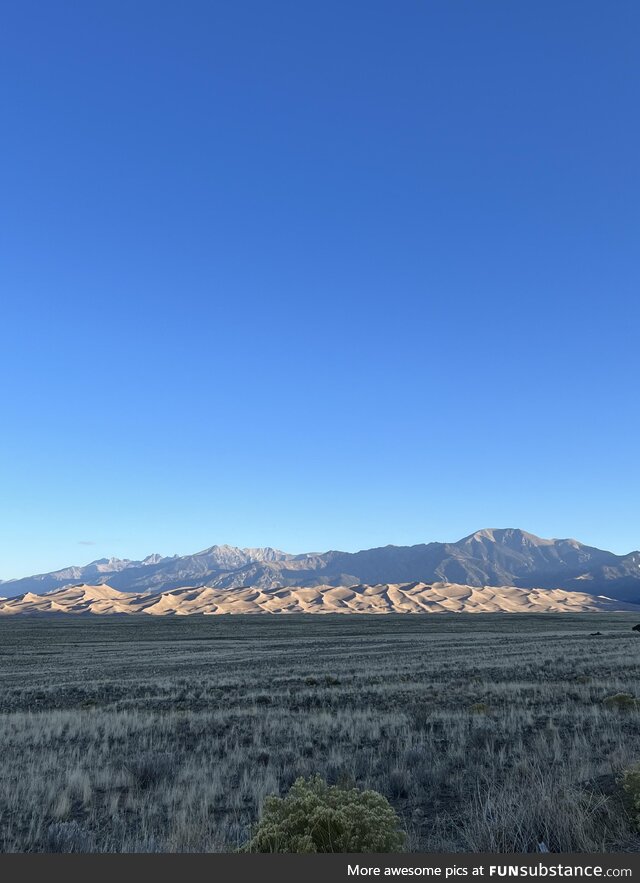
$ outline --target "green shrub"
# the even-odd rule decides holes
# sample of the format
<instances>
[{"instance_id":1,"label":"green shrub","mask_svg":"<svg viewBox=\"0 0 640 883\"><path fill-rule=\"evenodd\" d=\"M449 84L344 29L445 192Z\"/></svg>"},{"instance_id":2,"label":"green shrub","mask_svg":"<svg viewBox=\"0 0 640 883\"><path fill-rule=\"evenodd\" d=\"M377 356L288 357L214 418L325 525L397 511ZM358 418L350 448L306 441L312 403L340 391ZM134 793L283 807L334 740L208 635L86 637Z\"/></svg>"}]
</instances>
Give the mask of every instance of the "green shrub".
<instances>
[{"instance_id":1,"label":"green shrub","mask_svg":"<svg viewBox=\"0 0 640 883\"><path fill-rule=\"evenodd\" d=\"M476 702L469 707L469 711L473 714L489 714L490 709L487 703L483 702Z\"/></svg>"},{"instance_id":2,"label":"green shrub","mask_svg":"<svg viewBox=\"0 0 640 883\"><path fill-rule=\"evenodd\" d=\"M146 752L130 760L125 766L125 770L132 776L135 786L141 790L152 788L171 776L175 771L174 759L168 753Z\"/></svg>"},{"instance_id":3,"label":"green shrub","mask_svg":"<svg viewBox=\"0 0 640 883\"><path fill-rule=\"evenodd\" d=\"M621 781L623 789L629 802L636 826L640 831L640 763L624 771Z\"/></svg>"},{"instance_id":4,"label":"green shrub","mask_svg":"<svg viewBox=\"0 0 640 883\"><path fill-rule=\"evenodd\" d=\"M399 829L399 818L384 796L372 790L344 789L337 786L330 786L318 775L307 780L298 778L285 798L271 796L265 799L263 814L256 831L246 850L251 852L298 853L332 852L337 853L385 853L400 851L404 842L404 835Z\"/></svg>"},{"instance_id":5,"label":"green shrub","mask_svg":"<svg viewBox=\"0 0 640 883\"><path fill-rule=\"evenodd\" d=\"M606 697L603 701L603 703L606 707L621 710L634 710L638 708L638 701L632 694L626 693L619 693Z\"/></svg>"}]
</instances>

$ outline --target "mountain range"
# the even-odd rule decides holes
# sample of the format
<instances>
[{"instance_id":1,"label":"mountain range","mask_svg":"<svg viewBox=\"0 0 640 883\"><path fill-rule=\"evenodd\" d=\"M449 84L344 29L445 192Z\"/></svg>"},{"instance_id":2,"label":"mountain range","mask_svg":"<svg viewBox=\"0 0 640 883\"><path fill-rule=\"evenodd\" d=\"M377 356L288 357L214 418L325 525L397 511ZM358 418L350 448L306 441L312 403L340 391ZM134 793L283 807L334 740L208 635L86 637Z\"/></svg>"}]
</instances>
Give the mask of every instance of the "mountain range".
<instances>
[{"instance_id":1,"label":"mountain range","mask_svg":"<svg viewBox=\"0 0 640 883\"><path fill-rule=\"evenodd\" d=\"M640 603L640 552L619 555L582 544L574 539L543 539L517 528L480 530L456 542L448 543L435 542L410 546L386 546L352 553L337 551L318 553L291 554L270 548L240 548L224 545L216 545L192 555L165 557L155 554L140 561L117 559L100 559L85 566L75 566L44 574L0 582L0 595L10 598L27 593L43 594L72 584L107 585L116 590L138 593L157 593L201 587L232 589L249 586L264 590L285 587L343 586L418 583L442 583L478 587L510 587L532 589L558 589L606 596L623 602Z\"/></svg>"}]
</instances>

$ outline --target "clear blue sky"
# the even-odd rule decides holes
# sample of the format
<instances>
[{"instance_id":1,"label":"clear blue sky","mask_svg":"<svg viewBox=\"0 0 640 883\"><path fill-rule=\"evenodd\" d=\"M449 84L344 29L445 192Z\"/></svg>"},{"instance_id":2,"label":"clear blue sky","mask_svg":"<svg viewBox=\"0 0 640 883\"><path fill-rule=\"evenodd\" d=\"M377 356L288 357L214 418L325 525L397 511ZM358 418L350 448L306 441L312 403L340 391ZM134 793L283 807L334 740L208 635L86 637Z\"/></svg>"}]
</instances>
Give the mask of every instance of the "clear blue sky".
<instances>
[{"instance_id":1,"label":"clear blue sky","mask_svg":"<svg viewBox=\"0 0 640 883\"><path fill-rule=\"evenodd\" d=\"M635 1L402 0L169 2L12 0L3 5L0 33L0 578L10 578L112 554L124 557L191 552L217 542L305 551L455 539L483 526L518 526L546 536L570 536L621 552L640 547L639 407L640 5Z\"/></svg>"}]
</instances>

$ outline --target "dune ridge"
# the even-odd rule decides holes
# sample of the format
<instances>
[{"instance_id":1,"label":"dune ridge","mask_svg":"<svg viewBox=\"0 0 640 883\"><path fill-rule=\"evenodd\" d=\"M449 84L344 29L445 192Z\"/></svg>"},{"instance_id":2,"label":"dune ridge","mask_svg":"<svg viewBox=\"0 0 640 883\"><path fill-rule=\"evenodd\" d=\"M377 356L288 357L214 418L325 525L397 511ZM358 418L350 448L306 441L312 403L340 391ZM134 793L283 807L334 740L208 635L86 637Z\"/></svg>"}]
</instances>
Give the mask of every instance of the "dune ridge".
<instances>
[{"instance_id":1,"label":"dune ridge","mask_svg":"<svg viewBox=\"0 0 640 883\"><path fill-rule=\"evenodd\" d=\"M120 591L105 584L65 586L45 594L26 593L15 598L0 600L0 616L62 614L71 615L142 614L156 616L174 615L275 614L300 613L318 614L455 613L559 613L635 611L640 615L640 606L600 596L561 589L526 589L507 586L471 586L453 583L410 582L367 585L296 587L243 587L223 589L205 586L180 588L160 593L149 592L133 593Z\"/></svg>"}]
</instances>

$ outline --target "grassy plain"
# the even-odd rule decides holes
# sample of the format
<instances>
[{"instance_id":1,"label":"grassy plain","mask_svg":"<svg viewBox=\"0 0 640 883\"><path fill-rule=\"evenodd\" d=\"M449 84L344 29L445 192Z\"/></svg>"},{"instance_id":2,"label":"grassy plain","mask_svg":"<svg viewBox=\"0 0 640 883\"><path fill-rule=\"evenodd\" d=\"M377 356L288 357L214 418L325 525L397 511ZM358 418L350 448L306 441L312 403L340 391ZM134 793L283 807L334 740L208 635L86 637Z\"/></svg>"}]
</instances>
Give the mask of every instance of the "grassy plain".
<instances>
[{"instance_id":1,"label":"grassy plain","mask_svg":"<svg viewBox=\"0 0 640 883\"><path fill-rule=\"evenodd\" d=\"M602 700L621 691L640 696L640 635L630 630L636 619L626 614L304 616L15 618L0 620L0 851L225 851L246 843L266 795L285 792L297 776L319 773L330 782L371 787L385 794L403 818L409 849L424 851L532 851L540 838L554 851L640 850L640 842L616 781L623 769L640 760L640 714L636 707L619 708Z\"/></svg>"}]
</instances>

